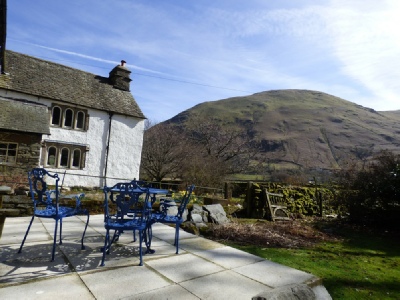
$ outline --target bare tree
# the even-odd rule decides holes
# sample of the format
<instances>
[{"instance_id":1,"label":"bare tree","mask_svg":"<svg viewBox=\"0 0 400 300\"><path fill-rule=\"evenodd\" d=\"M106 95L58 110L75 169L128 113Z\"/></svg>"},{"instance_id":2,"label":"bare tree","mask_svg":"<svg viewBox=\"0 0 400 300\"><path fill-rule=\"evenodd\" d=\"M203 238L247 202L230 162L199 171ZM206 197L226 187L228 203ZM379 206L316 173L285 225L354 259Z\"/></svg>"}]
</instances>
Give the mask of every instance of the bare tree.
<instances>
[{"instance_id":1,"label":"bare tree","mask_svg":"<svg viewBox=\"0 0 400 300\"><path fill-rule=\"evenodd\" d=\"M160 181L167 176L173 177L177 175L178 171L182 168L182 164L186 157L186 153L184 145L185 140L183 135L179 132L177 128L163 124L159 124L155 126L148 124L144 134L141 165L141 178L146 178L150 180Z\"/></svg>"},{"instance_id":2,"label":"bare tree","mask_svg":"<svg viewBox=\"0 0 400 300\"><path fill-rule=\"evenodd\" d=\"M259 143L253 139L246 128L241 130L239 129L227 126L223 126L218 120L201 118L195 115L190 121L186 122L188 138L192 143L203 155L203 157L214 158L216 162L219 162L219 165L224 165L225 171L226 174L240 172L244 170L248 167L251 160L260 150Z\"/></svg>"},{"instance_id":3,"label":"bare tree","mask_svg":"<svg viewBox=\"0 0 400 300\"><path fill-rule=\"evenodd\" d=\"M240 172L248 168L250 162L260 149L246 130L239 130L232 127L222 125L218 120L202 118L198 116L191 116L183 123L176 124L161 123L153 126L149 125L144 135L144 142L142 154L141 177L160 181L166 177L179 178L189 182L194 182L198 185L209 186L219 186L228 174Z\"/></svg>"}]
</instances>

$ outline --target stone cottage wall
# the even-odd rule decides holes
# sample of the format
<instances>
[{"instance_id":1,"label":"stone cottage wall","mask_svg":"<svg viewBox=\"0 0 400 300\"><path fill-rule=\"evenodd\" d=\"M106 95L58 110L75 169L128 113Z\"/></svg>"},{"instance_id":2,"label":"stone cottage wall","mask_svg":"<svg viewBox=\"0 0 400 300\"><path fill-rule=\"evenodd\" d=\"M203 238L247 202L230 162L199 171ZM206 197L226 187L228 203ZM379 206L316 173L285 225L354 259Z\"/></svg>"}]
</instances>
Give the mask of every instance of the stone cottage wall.
<instances>
[{"instance_id":1,"label":"stone cottage wall","mask_svg":"<svg viewBox=\"0 0 400 300\"><path fill-rule=\"evenodd\" d=\"M18 209L19 211L19 215L17 216L32 216L33 210L32 199L29 197L25 195L0 195L1 198L0 202L2 202L2 208L5 209Z\"/></svg>"},{"instance_id":2,"label":"stone cottage wall","mask_svg":"<svg viewBox=\"0 0 400 300\"><path fill-rule=\"evenodd\" d=\"M18 143L17 158L16 163L0 162L0 185L11 186L9 187L15 188L21 185L28 185L28 179L27 174L29 170L39 165L39 161L41 148L41 134L26 134L8 131L0 131L0 141L14 143Z\"/></svg>"}]
</instances>

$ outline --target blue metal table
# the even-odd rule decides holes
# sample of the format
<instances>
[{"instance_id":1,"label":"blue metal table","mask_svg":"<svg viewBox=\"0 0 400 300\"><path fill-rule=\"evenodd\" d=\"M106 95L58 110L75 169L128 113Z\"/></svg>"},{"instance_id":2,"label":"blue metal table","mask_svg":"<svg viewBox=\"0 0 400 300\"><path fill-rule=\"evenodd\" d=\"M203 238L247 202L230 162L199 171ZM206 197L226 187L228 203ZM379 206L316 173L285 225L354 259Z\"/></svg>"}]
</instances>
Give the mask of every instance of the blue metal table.
<instances>
[{"instance_id":1,"label":"blue metal table","mask_svg":"<svg viewBox=\"0 0 400 300\"><path fill-rule=\"evenodd\" d=\"M167 195L169 192L169 190L163 189L153 188L146 188L142 189L140 188L136 188L129 191L132 192L144 194L145 193L147 189L150 195L151 201L151 207L155 203L157 199L157 195ZM145 231L145 235L144 239L146 246L146 254L151 254L155 253L155 250L151 249L152 233L152 224L154 223L150 218L147 223L147 227ZM111 193L110 200L115 203L113 195L115 193L119 193L122 191L118 189L111 189ZM123 232L116 232L113 237L112 242L116 241L119 239L119 235ZM134 241L136 241L136 236L134 233ZM134 214L136 212L132 211L130 213Z\"/></svg>"}]
</instances>

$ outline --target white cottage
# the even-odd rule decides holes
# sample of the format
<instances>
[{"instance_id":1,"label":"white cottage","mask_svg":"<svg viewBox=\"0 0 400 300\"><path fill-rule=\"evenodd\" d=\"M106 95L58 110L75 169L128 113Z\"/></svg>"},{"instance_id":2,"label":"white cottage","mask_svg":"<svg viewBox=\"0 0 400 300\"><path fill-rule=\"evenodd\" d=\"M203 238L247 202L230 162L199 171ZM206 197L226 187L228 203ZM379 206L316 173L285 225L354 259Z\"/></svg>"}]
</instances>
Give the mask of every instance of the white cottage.
<instances>
[{"instance_id":1,"label":"white cottage","mask_svg":"<svg viewBox=\"0 0 400 300\"><path fill-rule=\"evenodd\" d=\"M0 174L3 166L29 169L34 166L40 166L59 173L65 186L84 186L89 187L111 185L117 181L138 178L142 148L145 117L130 92L130 72L123 61L110 72L108 78L11 51L6 51L4 74L0 74L0 108L2 112L0 118Z\"/></svg>"}]
</instances>

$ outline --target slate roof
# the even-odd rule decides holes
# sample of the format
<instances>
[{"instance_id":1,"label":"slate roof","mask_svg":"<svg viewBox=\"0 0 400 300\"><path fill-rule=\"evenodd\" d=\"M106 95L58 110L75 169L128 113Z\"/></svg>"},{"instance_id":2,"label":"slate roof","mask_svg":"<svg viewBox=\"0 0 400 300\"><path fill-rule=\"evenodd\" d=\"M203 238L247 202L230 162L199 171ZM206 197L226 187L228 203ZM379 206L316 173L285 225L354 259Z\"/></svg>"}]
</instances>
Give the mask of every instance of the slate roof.
<instances>
[{"instance_id":1,"label":"slate roof","mask_svg":"<svg viewBox=\"0 0 400 300\"><path fill-rule=\"evenodd\" d=\"M130 92L114 88L109 82L108 77L102 77L76 69L8 50L6 50L6 75L0 75L0 88L16 91L36 96L78 105L90 108L141 118L145 118L141 110Z\"/></svg>"},{"instance_id":2,"label":"slate roof","mask_svg":"<svg viewBox=\"0 0 400 300\"><path fill-rule=\"evenodd\" d=\"M50 134L49 123L49 114L48 107L41 104L37 104L29 103L22 101L10 100L0 97L0 105L1 109L0 118L0 129L20 131L30 133Z\"/></svg>"}]
</instances>

